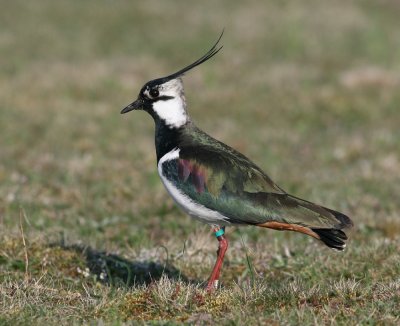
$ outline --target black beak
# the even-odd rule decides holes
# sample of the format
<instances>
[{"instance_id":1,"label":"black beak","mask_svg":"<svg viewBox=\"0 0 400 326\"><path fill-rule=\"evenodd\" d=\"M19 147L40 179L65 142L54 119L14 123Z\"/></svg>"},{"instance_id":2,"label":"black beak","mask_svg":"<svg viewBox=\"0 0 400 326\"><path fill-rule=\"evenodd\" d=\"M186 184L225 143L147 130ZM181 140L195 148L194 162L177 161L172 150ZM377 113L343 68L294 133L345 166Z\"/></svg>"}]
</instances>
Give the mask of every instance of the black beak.
<instances>
[{"instance_id":1,"label":"black beak","mask_svg":"<svg viewBox=\"0 0 400 326\"><path fill-rule=\"evenodd\" d=\"M123 114L128 112L134 110L142 109L143 103L141 99L137 99L137 100L133 102L123 109L120 113Z\"/></svg>"}]
</instances>

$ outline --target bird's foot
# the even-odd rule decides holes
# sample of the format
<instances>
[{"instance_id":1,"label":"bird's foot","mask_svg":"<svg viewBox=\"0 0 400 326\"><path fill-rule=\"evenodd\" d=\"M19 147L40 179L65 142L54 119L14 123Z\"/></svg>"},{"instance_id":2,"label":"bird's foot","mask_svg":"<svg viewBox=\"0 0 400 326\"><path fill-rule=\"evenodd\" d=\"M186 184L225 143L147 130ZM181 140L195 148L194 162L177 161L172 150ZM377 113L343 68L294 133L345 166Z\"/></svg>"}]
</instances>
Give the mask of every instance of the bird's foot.
<instances>
[{"instance_id":1,"label":"bird's foot","mask_svg":"<svg viewBox=\"0 0 400 326\"><path fill-rule=\"evenodd\" d=\"M219 277L225 253L228 247L228 243L227 239L224 237L224 231L225 227L221 228L214 229L215 235L216 236L218 241L219 241L219 247L217 251L217 259L214 267L208 282L206 289L208 293L211 293L217 289L218 289L219 283Z\"/></svg>"},{"instance_id":2,"label":"bird's foot","mask_svg":"<svg viewBox=\"0 0 400 326\"><path fill-rule=\"evenodd\" d=\"M209 280L208 284L207 285L206 290L208 293L212 293L216 290L218 289L219 284L219 280L217 279L215 280Z\"/></svg>"}]
</instances>

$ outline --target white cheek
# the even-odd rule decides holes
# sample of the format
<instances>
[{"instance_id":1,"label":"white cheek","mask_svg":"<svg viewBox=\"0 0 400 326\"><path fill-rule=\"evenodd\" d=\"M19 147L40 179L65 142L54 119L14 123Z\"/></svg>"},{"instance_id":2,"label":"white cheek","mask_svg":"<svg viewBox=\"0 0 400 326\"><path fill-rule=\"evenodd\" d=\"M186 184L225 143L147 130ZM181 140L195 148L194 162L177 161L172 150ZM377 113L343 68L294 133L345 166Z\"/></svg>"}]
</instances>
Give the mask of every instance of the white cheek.
<instances>
[{"instance_id":1,"label":"white cheek","mask_svg":"<svg viewBox=\"0 0 400 326\"><path fill-rule=\"evenodd\" d=\"M167 125L175 127L179 127L183 125L189 120L184 107L184 104L180 98L175 97L175 98L165 101L161 100L154 103L153 108L159 117L165 121Z\"/></svg>"}]
</instances>

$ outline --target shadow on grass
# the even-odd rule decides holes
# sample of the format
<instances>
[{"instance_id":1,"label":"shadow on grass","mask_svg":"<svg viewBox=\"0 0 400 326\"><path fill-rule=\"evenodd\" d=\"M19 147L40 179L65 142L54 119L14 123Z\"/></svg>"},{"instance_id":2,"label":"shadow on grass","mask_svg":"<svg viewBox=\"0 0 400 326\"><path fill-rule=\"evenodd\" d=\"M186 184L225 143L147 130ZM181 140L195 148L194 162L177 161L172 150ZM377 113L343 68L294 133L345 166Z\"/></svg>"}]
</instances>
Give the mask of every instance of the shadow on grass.
<instances>
[{"instance_id":1,"label":"shadow on grass","mask_svg":"<svg viewBox=\"0 0 400 326\"><path fill-rule=\"evenodd\" d=\"M180 280L190 283L198 283L198 281L190 280L172 265L149 261L130 261L117 255L108 253L103 251L99 251L92 248L79 245L66 245L56 244L63 249L75 251L83 255L90 272L101 282L114 286L122 286L147 285L155 281L159 280L162 276L166 276L171 279Z\"/></svg>"}]
</instances>

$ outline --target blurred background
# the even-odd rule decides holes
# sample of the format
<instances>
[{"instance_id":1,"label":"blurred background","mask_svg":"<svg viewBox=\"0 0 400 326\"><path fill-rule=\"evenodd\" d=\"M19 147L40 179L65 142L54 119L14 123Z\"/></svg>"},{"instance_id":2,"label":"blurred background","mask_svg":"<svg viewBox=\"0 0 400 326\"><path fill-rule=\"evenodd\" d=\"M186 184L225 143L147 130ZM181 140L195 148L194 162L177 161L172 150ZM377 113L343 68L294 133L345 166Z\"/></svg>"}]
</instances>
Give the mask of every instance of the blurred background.
<instances>
[{"instance_id":1,"label":"blurred background","mask_svg":"<svg viewBox=\"0 0 400 326\"><path fill-rule=\"evenodd\" d=\"M194 261L188 266L176 264L187 277L206 279L217 245L212 239L208 228L184 215L174 204L162 186L156 170L153 121L145 112L134 112L121 117L120 110L134 99L145 82L171 73L192 62L208 50L224 28L223 49L216 57L186 75L184 81L189 111L198 127L242 152L261 167L283 188L293 194L342 211L353 218L355 225L349 255L362 255L351 251L351 247L366 248L384 240L399 249L400 219L400 38L400 1L245 1L194 2L184 1L80 1L0 1L0 223L2 242L20 234L20 215L24 215L26 237L47 243L58 239L120 254L127 258L159 259L164 253L143 254L143 250L165 246L172 252L181 250L185 241L198 237L205 243L193 244L208 254L210 264L199 270ZM287 247L300 253L313 247L313 252L320 250L313 241L300 235L248 228L227 231L239 256L231 255L232 276L228 271L224 278L236 280L244 268L242 237L252 254L256 265L261 254L255 247L260 246L268 251L282 252ZM2 269L10 275L17 272L4 262Z\"/></svg>"}]
</instances>

